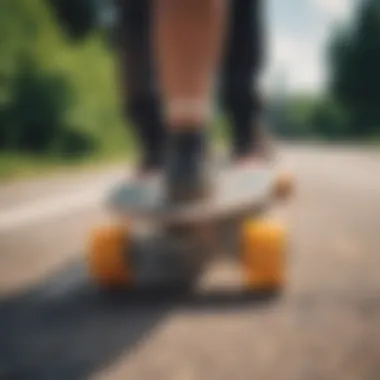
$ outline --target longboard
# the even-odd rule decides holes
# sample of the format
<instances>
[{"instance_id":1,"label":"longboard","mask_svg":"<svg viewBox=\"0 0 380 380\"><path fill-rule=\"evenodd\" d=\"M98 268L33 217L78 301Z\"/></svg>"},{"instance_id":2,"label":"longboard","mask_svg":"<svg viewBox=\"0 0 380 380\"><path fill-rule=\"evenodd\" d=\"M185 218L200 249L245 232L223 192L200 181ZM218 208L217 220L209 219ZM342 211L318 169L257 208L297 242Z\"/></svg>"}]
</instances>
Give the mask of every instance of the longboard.
<instances>
[{"instance_id":1,"label":"longboard","mask_svg":"<svg viewBox=\"0 0 380 380\"><path fill-rule=\"evenodd\" d=\"M212 173L213 187L208 198L179 205L170 204L166 199L163 174L152 177L121 182L110 191L107 202L111 210L120 221L94 231L90 241L89 265L94 278L102 287L141 286L171 282L177 283L183 280L187 284L196 278L206 263L216 255L223 252L236 253L243 271L244 282L250 290L265 289L280 289L285 281L284 261L287 239L285 229L280 224L261 217L276 195L279 168L274 164L266 166L238 166L233 164L215 165ZM146 219L148 223L138 223L140 218Z\"/></svg>"},{"instance_id":2,"label":"longboard","mask_svg":"<svg viewBox=\"0 0 380 380\"><path fill-rule=\"evenodd\" d=\"M188 224L208 221L225 217L263 205L271 197L277 176L278 168L272 164L258 166L250 164L241 165L227 164L222 167L216 168L212 174L213 184L208 197L198 200L181 204L172 204L166 199L162 173L153 177L134 180L118 184L112 189L107 200L108 205L114 212L136 218L145 218L162 224Z\"/></svg>"}]
</instances>

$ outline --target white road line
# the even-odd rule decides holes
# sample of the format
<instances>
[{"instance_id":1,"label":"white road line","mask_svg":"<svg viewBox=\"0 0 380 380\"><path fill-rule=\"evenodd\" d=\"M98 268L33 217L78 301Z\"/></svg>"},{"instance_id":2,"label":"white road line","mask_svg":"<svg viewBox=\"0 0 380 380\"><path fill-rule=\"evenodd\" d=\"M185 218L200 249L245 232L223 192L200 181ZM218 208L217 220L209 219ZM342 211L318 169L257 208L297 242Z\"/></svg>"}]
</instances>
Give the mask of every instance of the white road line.
<instances>
[{"instance_id":1,"label":"white road line","mask_svg":"<svg viewBox=\"0 0 380 380\"><path fill-rule=\"evenodd\" d=\"M100 202L103 198L106 190L110 187L110 183L104 184L92 186L79 193L74 193L67 195L41 199L35 201L31 201L23 205L20 205L12 209L0 212L0 231L5 231L24 226L48 217L57 216L61 216L77 210Z\"/></svg>"},{"instance_id":2,"label":"white road line","mask_svg":"<svg viewBox=\"0 0 380 380\"><path fill-rule=\"evenodd\" d=\"M106 192L116 183L121 180L125 181L130 179L133 173L131 169L124 169L120 173L116 173L106 177L99 178L86 186L77 188L73 190L68 194L59 194L55 196L41 198L33 201L29 201L19 205L11 209L0 211L0 232L7 231L17 228L24 227L46 218L57 217L77 211L81 209L98 204L104 200Z\"/></svg>"}]
</instances>

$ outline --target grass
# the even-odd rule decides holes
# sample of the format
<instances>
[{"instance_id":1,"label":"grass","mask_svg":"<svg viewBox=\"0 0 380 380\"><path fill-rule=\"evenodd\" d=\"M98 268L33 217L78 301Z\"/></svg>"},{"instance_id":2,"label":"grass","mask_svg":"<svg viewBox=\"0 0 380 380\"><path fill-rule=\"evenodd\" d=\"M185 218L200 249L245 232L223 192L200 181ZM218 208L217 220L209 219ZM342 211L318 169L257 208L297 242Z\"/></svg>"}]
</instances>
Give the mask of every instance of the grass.
<instances>
[{"instance_id":1,"label":"grass","mask_svg":"<svg viewBox=\"0 0 380 380\"><path fill-rule=\"evenodd\" d=\"M62 158L51 156L37 156L24 154L6 153L0 153L0 181L5 182L19 179L51 176L60 173L71 171L99 169L110 165L121 164L128 162L131 163L136 159L136 154L132 153L128 154L120 152L113 154L100 154L86 157L81 159L75 158Z\"/></svg>"}]
</instances>

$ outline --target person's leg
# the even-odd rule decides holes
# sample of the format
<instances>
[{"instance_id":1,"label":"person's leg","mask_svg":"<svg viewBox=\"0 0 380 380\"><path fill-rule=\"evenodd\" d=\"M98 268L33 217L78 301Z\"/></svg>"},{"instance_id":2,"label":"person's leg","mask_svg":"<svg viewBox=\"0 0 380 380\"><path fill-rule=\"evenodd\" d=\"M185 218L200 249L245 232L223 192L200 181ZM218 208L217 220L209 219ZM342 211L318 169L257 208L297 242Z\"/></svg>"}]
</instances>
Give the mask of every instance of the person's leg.
<instances>
[{"instance_id":1,"label":"person's leg","mask_svg":"<svg viewBox=\"0 0 380 380\"><path fill-rule=\"evenodd\" d=\"M260 94L259 83L260 70L264 61L264 53L263 0L240 0L231 2L229 38L224 58L221 82L221 101L231 123L233 154L236 158L249 156L263 151L263 138L260 121L263 110Z\"/></svg>"},{"instance_id":2,"label":"person's leg","mask_svg":"<svg viewBox=\"0 0 380 380\"><path fill-rule=\"evenodd\" d=\"M163 166L165 135L165 131L161 114L159 93L154 70L154 53L151 41L151 22L153 9L151 0L117 0L119 18L117 34L120 66L121 87L124 106L125 117L131 120L140 144L141 162L139 169L143 172L159 169Z\"/></svg>"},{"instance_id":3,"label":"person's leg","mask_svg":"<svg viewBox=\"0 0 380 380\"><path fill-rule=\"evenodd\" d=\"M204 166L207 160L207 127L211 114L214 76L219 66L219 61L225 29L227 8L226 0L156 0L155 17L155 36L158 70L165 109L165 119L169 134L169 150L170 155L167 170L168 197L173 200L196 197L203 194L206 189Z\"/></svg>"}]
</instances>

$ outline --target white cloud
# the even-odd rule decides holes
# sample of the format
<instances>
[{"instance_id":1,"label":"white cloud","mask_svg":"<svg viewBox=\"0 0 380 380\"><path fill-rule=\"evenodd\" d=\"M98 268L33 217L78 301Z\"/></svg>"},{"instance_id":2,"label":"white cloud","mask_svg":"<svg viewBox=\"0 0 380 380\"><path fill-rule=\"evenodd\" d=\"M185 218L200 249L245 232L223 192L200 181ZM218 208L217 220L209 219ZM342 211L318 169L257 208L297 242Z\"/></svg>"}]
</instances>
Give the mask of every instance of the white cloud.
<instances>
[{"instance_id":1,"label":"white cloud","mask_svg":"<svg viewBox=\"0 0 380 380\"><path fill-rule=\"evenodd\" d=\"M312 0L312 3L316 9L322 12L326 15L334 19L341 19L346 18L349 14L352 7L352 0Z\"/></svg>"},{"instance_id":2,"label":"white cloud","mask_svg":"<svg viewBox=\"0 0 380 380\"><path fill-rule=\"evenodd\" d=\"M313 42L314 41L297 39L279 32L274 32L269 43L269 48L268 66L265 74L264 81L266 87L272 87L277 76L285 73L288 90L305 89L315 91L319 90L323 85L323 66L321 60L321 55Z\"/></svg>"}]
</instances>

